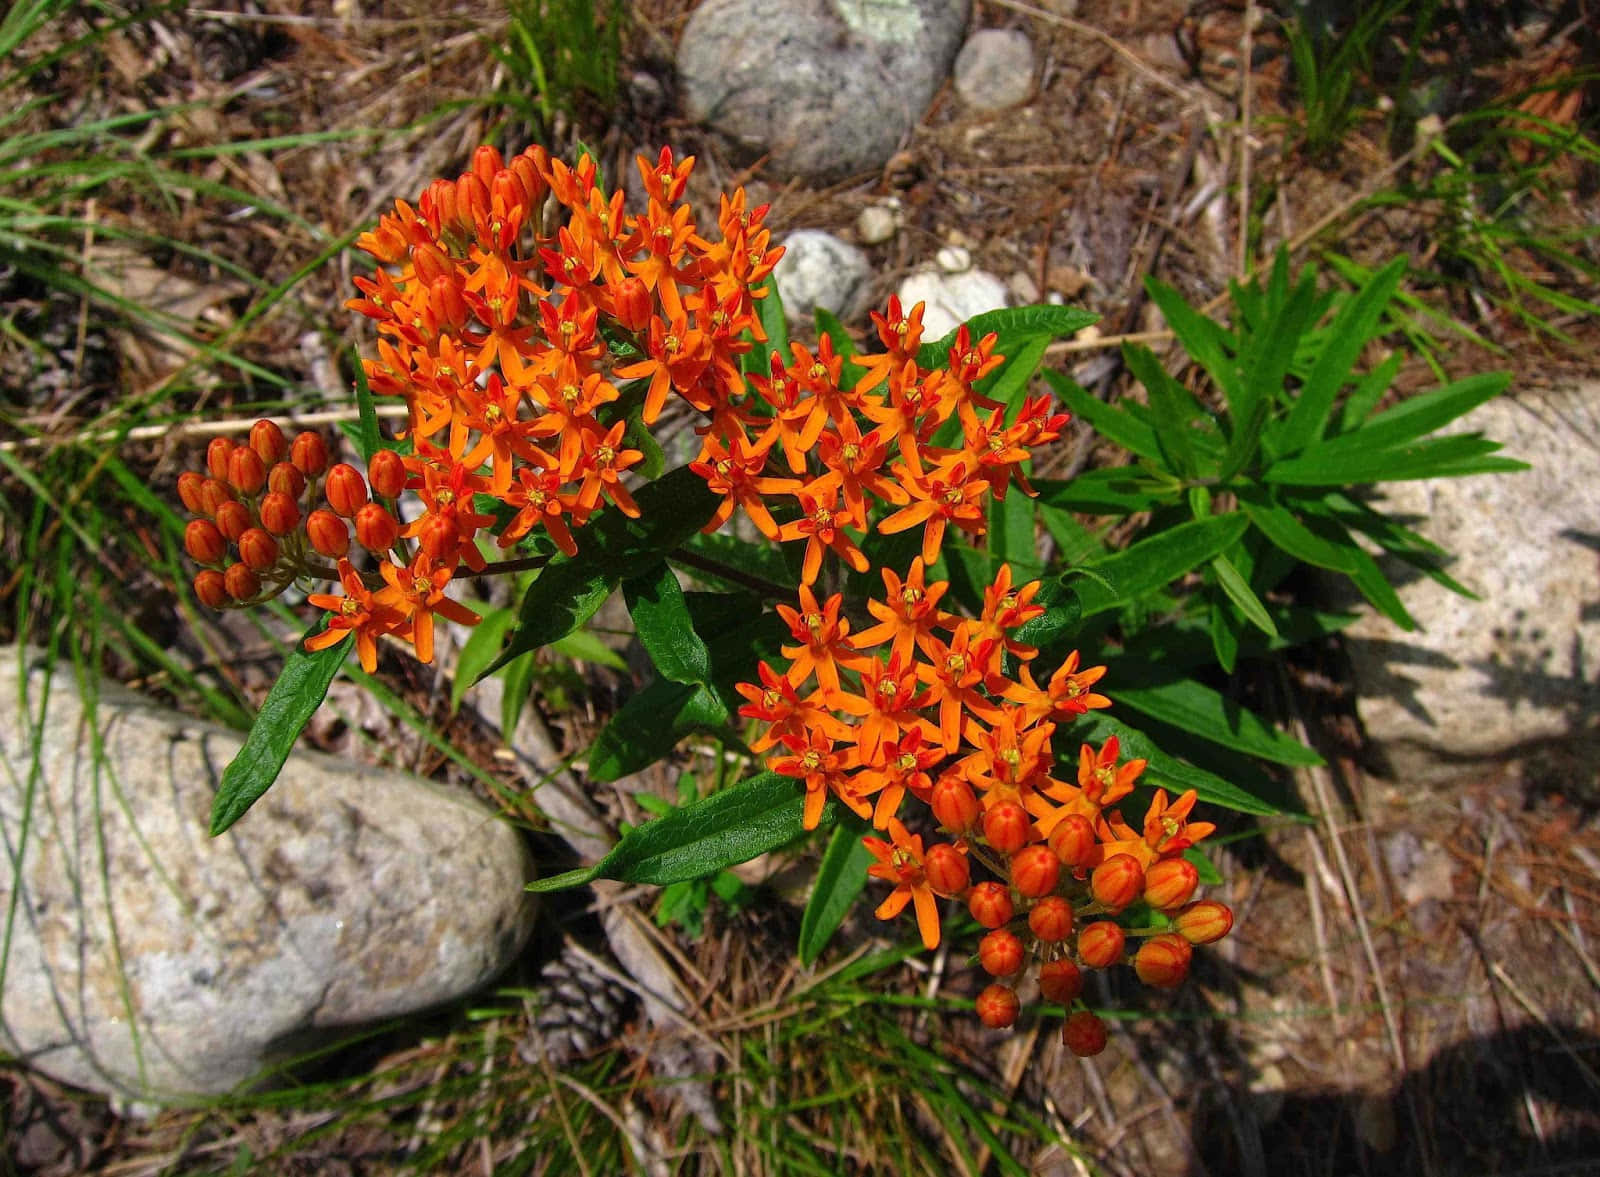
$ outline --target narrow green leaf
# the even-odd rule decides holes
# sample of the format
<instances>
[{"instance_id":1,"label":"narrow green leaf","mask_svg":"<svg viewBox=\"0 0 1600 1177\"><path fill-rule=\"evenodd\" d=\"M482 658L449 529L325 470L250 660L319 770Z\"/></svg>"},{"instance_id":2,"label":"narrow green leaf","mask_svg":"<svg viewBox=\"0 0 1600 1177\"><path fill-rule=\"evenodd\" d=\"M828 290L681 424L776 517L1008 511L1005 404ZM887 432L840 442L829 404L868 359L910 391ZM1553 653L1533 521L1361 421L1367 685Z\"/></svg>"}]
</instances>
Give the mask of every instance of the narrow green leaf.
<instances>
[{"instance_id":1,"label":"narrow green leaf","mask_svg":"<svg viewBox=\"0 0 1600 1177\"><path fill-rule=\"evenodd\" d=\"M228 830L275 781L307 721L321 703L349 651L348 639L321 650L306 652L303 640L321 631L325 622L319 620L293 647L278 678L261 707L242 748L224 771L212 808L209 833L215 837Z\"/></svg>"},{"instance_id":2,"label":"narrow green leaf","mask_svg":"<svg viewBox=\"0 0 1600 1177\"><path fill-rule=\"evenodd\" d=\"M460 651L451 687L450 711L454 715L459 709L465 692L498 657L504 637L516 620L516 614L509 608L481 609L482 619L470 632Z\"/></svg>"},{"instance_id":3,"label":"narrow green leaf","mask_svg":"<svg viewBox=\"0 0 1600 1177\"><path fill-rule=\"evenodd\" d=\"M1224 882L1223 877L1210 860L1198 847L1190 847L1183 852L1183 857L1195 867L1198 873L1200 886L1217 886Z\"/></svg>"},{"instance_id":4,"label":"narrow green leaf","mask_svg":"<svg viewBox=\"0 0 1600 1177\"><path fill-rule=\"evenodd\" d=\"M1360 483L1413 480L1478 473L1513 472L1527 469L1527 464L1513 459L1492 456L1501 446L1476 434L1458 434L1409 443L1386 449L1366 449L1337 443L1360 438L1362 430L1306 451L1301 457L1272 465L1263 475L1264 482L1282 485L1342 487Z\"/></svg>"},{"instance_id":5,"label":"narrow green leaf","mask_svg":"<svg viewBox=\"0 0 1600 1177\"><path fill-rule=\"evenodd\" d=\"M1234 671L1241 646L1241 632L1243 627L1226 601L1213 599L1208 610L1210 644L1216 662L1225 674L1231 675Z\"/></svg>"},{"instance_id":6,"label":"narrow green leaf","mask_svg":"<svg viewBox=\"0 0 1600 1177\"><path fill-rule=\"evenodd\" d=\"M1081 602L1084 618L1117 607L1155 589L1163 588L1226 550L1248 530L1249 520L1238 512L1180 524L1151 538L1143 539L1123 551L1083 566L1084 570L1094 573L1096 579L1085 578L1072 584Z\"/></svg>"},{"instance_id":7,"label":"narrow green leaf","mask_svg":"<svg viewBox=\"0 0 1600 1177\"><path fill-rule=\"evenodd\" d=\"M1431 433L1498 395L1510 385L1510 372L1476 374L1404 400L1372 418L1356 430L1329 443L1363 447L1391 448Z\"/></svg>"},{"instance_id":8,"label":"narrow green leaf","mask_svg":"<svg viewBox=\"0 0 1600 1177\"><path fill-rule=\"evenodd\" d=\"M997 560L1018 562L1037 566L1039 559L1035 528L1035 502L1014 488L1004 499L991 501L989 508L989 551Z\"/></svg>"},{"instance_id":9,"label":"narrow green leaf","mask_svg":"<svg viewBox=\"0 0 1600 1177\"><path fill-rule=\"evenodd\" d=\"M1201 801L1246 813L1268 816L1280 812L1278 808L1208 771L1176 759L1163 751L1141 732L1101 711L1090 713L1071 727L1072 737L1097 745L1113 734L1119 738L1123 758L1144 758L1149 762L1140 782L1180 792L1193 788Z\"/></svg>"},{"instance_id":10,"label":"narrow green leaf","mask_svg":"<svg viewBox=\"0 0 1600 1177\"><path fill-rule=\"evenodd\" d=\"M590 629L580 628L551 643L550 649L570 659L587 662L621 672L628 672L627 661Z\"/></svg>"},{"instance_id":11,"label":"narrow green leaf","mask_svg":"<svg viewBox=\"0 0 1600 1177\"><path fill-rule=\"evenodd\" d=\"M1049 507L1086 514L1124 516L1151 510L1178 500L1180 493L1180 483L1160 483L1127 467L1105 467L1080 474L1069 480L1035 480L1033 484L1038 494L1038 502Z\"/></svg>"},{"instance_id":12,"label":"narrow green leaf","mask_svg":"<svg viewBox=\"0 0 1600 1177\"><path fill-rule=\"evenodd\" d=\"M816 961L864 889L868 878L867 868L874 859L861 840L871 831L868 823L846 811L834 831L819 868L801 922L798 951L802 963L808 966Z\"/></svg>"},{"instance_id":13,"label":"narrow green leaf","mask_svg":"<svg viewBox=\"0 0 1600 1177\"><path fill-rule=\"evenodd\" d=\"M674 682L700 684L710 682L712 666L710 652L694 627L676 575L664 560L640 575L623 581L624 599L640 640L660 675Z\"/></svg>"},{"instance_id":14,"label":"narrow green leaf","mask_svg":"<svg viewBox=\"0 0 1600 1177\"><path fill-rule=\"evenodd\" d=\"M1116 689L1111 692L1115 702L1165 724L1228 748L1276 763L1293 766L1311 766L1325 763L1314 751L1288 735L1277 731L1249 710L1211 688L1161 667L1140 666L1125 659L1119 661Z\"/></svg>"},{"instance_id":15,"label":"narrow green leaf","mask_svg":"<svg viewBox=\"0 0 1600 1177\"><path fill-rule=\"evenodd\" d=\"M1006 308L979 314L965 323L974 345L992 331L999 336L996 351L1010 357L1024 341L1038 337L1049 339L1067 338L1097 321L1099 316L1081 309L1062 306L1038 305L1018 308ZM935 369L946 367L960 328L955 328L940 340L921 344L916 361L924 368Z\"/></svg>"},{"instance_id":16,"label":"narrow green leaf","mask_svg":"<svg viewBox=\"0 0 1600 1177\"><path fill-rule=\"evenodd\" d=\"M364 463L368 463L382 446L382 439L374 402L363 363L358 351L353 354L353 365L355 376L354 387L359 417L359 430L356 440L357 449Z\"/></svg>"},{"instance_id":17,"label":"narrow green leaf","mask_svg":"<svg viewBox=\"0 0 1600 1177\"><path fill-rule=\"evenodd\" d=\"M1232 412L1243 391L1242 379L1231 354L1236 346L1232 335L1219 324L1192 308L1175 289L1153 278L1147 278L1145 283L1147 291L1190 356L1199 363L1211 377Z\"/></svg>"},{"instance_id":18,"label":"narrow green leaf","mask_svg":"<svg viewBox=\"0 0 1600 1177\"><path fill-rule=\"evenodd\" d=\"M534 678L537 669L535 655L531 652L513 659L504 666L503 689L501 708L501 732L509 743L516 730L523 709L531 697Z\"/></svg>"},{"instance_id":19,"label":"narrow green leaf","mask_svg":"<svg viewBox=\"0 0 1600 1177\"><path fill-rule=\"evenodd\" d=\"M1275 545L1296 559L1311 565L1340 572L1351 573L1356 565L1354 554L1359 548L1341 526L1326 521L1318 522L1316 530L1299 520L1286 508L1274 505L1262 498L1253 500L1241 496L1240 505L1250 521Z\"/></svg>"},{"instance_id":20,"label":"narrow green leaf","mask_svg":"<svg viewBox=\"0 0 1600 1177\"><path fill-rule=\"evenodd\" d=\"M1337 435L1351 432L1366 420L1391 386L1405 359L1404 351L1396 351L1361 378L1346 401L1341 411Z\"/></svg>"},{"instance_id":21,"label":"narrow green leaf","mask_svg":"<svg viewBox=\"0 0 1600 1177\"><path fill-rule=\"evenodd\" d=\"M1044 376L1071 412L1116 444L1138 456L1158 463L1162 461L1162 451L1153 429L1124 410L1107 405L1066 377L1047 369Z\"/></svg>"},{"instance_id":22,"label":"narrow green leaf","mask_svg":"<svg viewBox=\"0 0 1600 1177\"><path fill-rule=\"evenodd\" d=\"M1166 469L1185 480L1194 478L1199 471L1190 439L1191 422L1198 406L1189 392L1168 374L1152 350L1141 345L1125 344L1122 349L1125 362L1132 373L1147 390L1157 443L1160 447Z\"/></svg>"},{"instance_id":23,"label":"narrow green leaf","mask_svg":"<svg viewBox=\"0 0 1600 1177\"><path fill-rule=\"evenodd\" d=\"M726 724L731 715L718 694L706 685L677 683L656 677L623 704L595 739L587 756L587 776L596 781L612 781L643 769L665 757L685 735L698 730L714 730Z\"/></svg>"},{"instance_id":24,"label":"narrow green leaf","mask_svg":"<svg viewBox=\"0 0 1600 1177\"><path fill-rule=\"evenodd\" d=\"M592 866L528 884L531 891L552 891L583 885L598 878L660 886L710 875L726 867L742 863L781 846L803 834L804 790L797 780L766 771L628 832L606 856ZM829 799L820 824L830 825L836 816L837 802Z\"/></svg>"},{"instance_id":25,"label":"narrow green leaf","mask_svg":"<svg viewBox=\"0 0 1600 1177\"><path fill-rule=\"evenodd\" d=\"M1358 547L1355 551L1353 570L1347 573L1366 599L1383 614L1408 633L1416 630L1416 623L1404 606L1394 588L1373 558Z\"/></svg>"},{"instance_id":26,"label":"narrow green leaf","mask_svg":"<svg viewBox=\"0 0 1600 1177\"><path fill-rule=\"evenodd\" d=\"M1260 599L1235 566L1224 555L1217 555L1211 563L1219 584L1227 595L1250 622L1270 637L1276 638L1278 634L1275 625Z\"/></svg>"},{"instance_id":27,"label":"narrow green leaf","mask_svg":"<svg viewBox=\"0 0 1600 1177\"><path fill-rule=\"evenodd\" d=\"M765 342L757 341L751 349L741 357L741 369L746 373L752 373L765 377L771 374L771 354L775 352L782 357L788 355L788 333L786 316L776 282L769 279L765 288L767 294L756 302L756 314L766 338Z\"/></svg>"}]
</instances>

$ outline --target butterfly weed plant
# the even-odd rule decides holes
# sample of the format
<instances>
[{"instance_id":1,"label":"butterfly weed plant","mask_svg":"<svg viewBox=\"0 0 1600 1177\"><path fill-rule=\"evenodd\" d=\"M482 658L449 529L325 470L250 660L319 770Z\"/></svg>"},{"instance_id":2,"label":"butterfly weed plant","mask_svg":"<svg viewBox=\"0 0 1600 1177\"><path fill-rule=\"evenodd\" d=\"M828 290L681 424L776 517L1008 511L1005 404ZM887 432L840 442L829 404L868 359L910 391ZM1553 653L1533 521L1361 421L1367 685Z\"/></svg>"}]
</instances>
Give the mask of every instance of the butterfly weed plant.
<instances>
[{"instance_id":1,"label":"butterfly weed plant","mask_svg":"<svg viewBox=\"0 0 1600 1177\"><path fill-rule=\"evenodd\" d=\"M668 758L683 737L706 734L745 765L732 781L626 831L601 861L534 884L544 891L606 878L669 888L702 879L815 832L829 831L797 947L812 962L868 886L882 920L908 912L926 949L938 947L957 906L984 929L972 957L988 981L975 1006L987 1026L1011 1027L1021 1015L1020 981L1033 976L1068 1048L1086 1056L1104 1048L1107 1027L1082 998L1085 972L1128 966L1151 987L1181 985L1196 948L1231 930L1230 908L1197 892L1212 868L1195 849L1215 829L1198 804L1273 813L1260 793L1169 754L1124 720L1118 666L1127 665L1135 710L1234 751L1302 764L1314 754L1192 680L1153 681L1124 620L1178 611L1208 627L1216 658L1230 666L1251 630L1283 640L1291 615L1270 593L1297 560L1344 571L1385 613L1409 621L1359 535L1440 575L1436 550L1350 493L1361 482L1511 468L1482 438L1425 436L1503 387L1502 377L1473 379L1375 413L1396 365L1352 374L1392 295L1396 266L1351 296L1327 295L1280 260L1267 283L1238 287L1239 322L1229 329L1197 314L1163 286L1151 291L1217 395L1197 398L1140 348L1127 353L1150 403L1108 406L1052 376L1065 406L1135 455L1138 465L1033 485L1030 463L1059 440L1070 414L1031 384L1050 341L1089 324L1088 313L1041 306L984 314L937 342L923 340L922 308L891 301L872 317L878 352L863 353L824 315L815 348L788 339L769 277L780 252L742 190L723 196L714 226L697 224L683 196L693 159L639 159L646 209L631 214L585 155L569 166L535 146L508 160L485 146L460 178L433 182L414 206L402 201L357 243L380 264L349 305L377 325L377 353L362 363L356 460L342 462L327 438L259 421L242 440L217 439L180 483L197 598L214 609L254 606L308 580L317 615L216 795L212 832L227 830L264 791L351 649L369 673L387 644L431 661L438 624L478 625L479 614L450 591L459 582L504 573L526 584L514 618L501 617L469 661L487 674L576 633L619 590L653 672L581 758L589 779L611 781ZM679 400L698 412L698 456L668 471L651 427ZM1146 521L1125 551L1099 551L1082 514L1134 515ZM401 399L408 411L400 440L380 436L374 399ZM1041 522L1079 558L1043 564L1035 538ZM683 913L702 910L716 884L677 892Z\"/></svg>"}]
</instances>

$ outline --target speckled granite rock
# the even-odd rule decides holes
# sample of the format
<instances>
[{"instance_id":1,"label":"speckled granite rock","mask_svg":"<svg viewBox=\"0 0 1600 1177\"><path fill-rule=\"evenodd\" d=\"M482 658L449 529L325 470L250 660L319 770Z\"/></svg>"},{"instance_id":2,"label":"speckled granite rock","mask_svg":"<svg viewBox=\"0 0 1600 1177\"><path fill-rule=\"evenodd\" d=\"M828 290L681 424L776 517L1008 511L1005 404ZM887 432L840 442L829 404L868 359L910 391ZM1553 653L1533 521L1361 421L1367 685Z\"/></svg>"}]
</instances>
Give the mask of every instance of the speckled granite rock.
<instances>
[{"instance_id":1,"label":"speckled granite rock","mask_svg":"<svg viewBox=\"0 0 1600 1177\"><path fill-rule=\"evenodd\" d=\"M947 74L962 39L969 10L968 0L707 0L694 11L678 44L677 64L689 117L706 122L751 157L768 155L767 167L777 175L827 179L881 168L921 116Z\"/></svg>"},{"instance_id":2,"label":"speckled granite rock","mask_svg":"<svg viewBox=\"0 0 1600 1177\"><path fill-rule=\"evenodd\" d=\"M1464 599L1402 565L1385 565L1392 577L1407 579L1399 594L1421 629L1409 634L1371 612L1347 632L1361 718L1400 780L1448 777L1461 763L1553 743L1600 744L1600 440L1600 382L1574 389L1499 398L1479 408L1449 431L1479 431L1505 445L1504 453L1533 464L1528 472L1387 484L1380 509L1409 518L1426 517L1416 528L1456 557L1448 572L1483 599Z\"/></svg>"},{"instance_id":3,"label":"speckled granite rock","mask_svg":"<svg viewBox=\"0 0 1600 1177\"><path fill-rule=\"evenodd\" d=\"M831 234L820 230L797 230L788 234L783 241L785 252L773 272L787 317L791 323L812 323L815 308L822 307L842 320L849 321L861 310L871 272L868 260L861 250Z\"/></svg>"},{"instance_id":4,"label":"speckled granite rock","mask_svg":"<svg viewBox=\"0 0 1600 1177\"><path fill-rule=\"evenodd\" d=\"M58 1080L115 1095L155 1101L223 1092L248 1079L284 1050L303 1049L331 1028L377 1020L438 1003L469 991L501 970L525 940L533 911L523 888L532 868L519 835L479 804L411 777L307 753L292 755L276 785L226 836L209 839L206 824L216 781L242 742L238 733L182 717L110 683L94 682L88 707L69 665L53 668L14 647L0 650L0 832L19 871L0 874L0 912L12 912L0 999L0 1046ZM28 669L24 696L19 661Z\"/></svg>"}]
</instances>

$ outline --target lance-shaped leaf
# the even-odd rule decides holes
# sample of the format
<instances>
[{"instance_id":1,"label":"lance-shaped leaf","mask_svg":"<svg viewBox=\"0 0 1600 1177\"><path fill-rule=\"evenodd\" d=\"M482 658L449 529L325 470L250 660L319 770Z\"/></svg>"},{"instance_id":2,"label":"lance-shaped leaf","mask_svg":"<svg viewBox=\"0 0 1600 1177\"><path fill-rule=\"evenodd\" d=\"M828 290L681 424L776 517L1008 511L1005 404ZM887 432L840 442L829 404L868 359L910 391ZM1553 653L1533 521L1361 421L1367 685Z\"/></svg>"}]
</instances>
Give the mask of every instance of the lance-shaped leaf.
<instances>
[{"instance_id":1,"label":"lance-shaped leaf","mask_svg":"<svg viewBox=\"0 0 1600 1177\"><path fill-rule=\"evenodd\" d=\"M711 656L704 641L696 631L683 592L675 574L664 560L639 576L629 578L623 584L624 598L638 636L660 675L676 683L702 684L711 678Z\"/></svg>"},{"instance_id":2,"label":"lance-shaped leaf","mask_svg":"<svg viewBox=\"0 0 1600 1177\"><path fill-rule=\"evenodd\" d=\"M869 831L869 824L847 811L834 831L817 873L816 879L801 921L798 950L802 963L808 965L817 959L864 889L867 881L867 868L874 859L861 840Z\"/></svg>"},{"instance_id":3,"label":"lance-shaped leaf","mask_svg":"<svg viewBox=\"0 0 1600 1177\"><path fill-rule=\"evenodd\" d=\"M592 866L534 882L527 889L547 892L583 885L600 878L659 886L709 875L782 846L805 832L803 826L804 791L799 781L775 773L764 772L628 831L608 854ZM820 824L830 825L837 815L837 801L828 800Z\"/></svg>"},{"instance_id":4,"label":"lance-shaped leaf","mask_svg":"<svg viewBox=\"0 0 1600 1177\"><path fill-rule=\"evenodd\" d=\"M1181 524L1137 543L1119 553L1083 566L1082 571L1093 574L1072 582L1086 617L1117 607L1155 589L1162 588L1230 548L1249 528L1249 520L1242 514L1232 513Z\"/></svg>"}]
</instances>

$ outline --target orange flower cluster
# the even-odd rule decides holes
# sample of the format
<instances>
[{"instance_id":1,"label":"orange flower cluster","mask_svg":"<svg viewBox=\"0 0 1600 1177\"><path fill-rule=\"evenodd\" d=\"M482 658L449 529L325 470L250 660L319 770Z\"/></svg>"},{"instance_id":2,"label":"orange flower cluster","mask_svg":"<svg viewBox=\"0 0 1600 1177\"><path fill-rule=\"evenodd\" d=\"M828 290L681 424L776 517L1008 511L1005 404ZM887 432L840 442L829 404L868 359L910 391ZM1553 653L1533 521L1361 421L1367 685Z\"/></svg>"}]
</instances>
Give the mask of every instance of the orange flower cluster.
<instances>
[{"instance_id":1,"label":"orange flower cluster","mask_svg":"<svg viewBox=\"0 0 1600 1177\"><path fill-rule=\"evenodd\" d=\"M945 534L952 526L976 538L986 533L986 496L1003 500L1012 481L1032 493L1020 468L1034 447L1058 439L1069 415L1051 412L1047 397L1026 398L1011 425L1004 422L1004 406L978 392L974 385L1002 365L994 332L974 343L966 325L959 328L945 368L928 370L916 362L922 335L922 303L905 313L897 297L890 297L886 313L871 314L885 353L851 360L864 370L849 389L840 386L845 362L824 335L816 352L792 342L789 362L774 351L769 376L750 375L757 403L729 401L714 407L699 458L690 465L725 499L706 530L716 529L740 506L767 538L785 541L806 540L801 583L814 584L825 552L831 550L858 572L869 568L853 534L869 531L871 507L882 503L897 508L878 521L877 530L885 535L923 526L922 560L931 566L938 558ZM799 517L779 526L768 507L772 495L792 496L799 505ZM952 417L959 421L962 443L956 447L935 446L932 439ZM773 448L781 450L790 477L770 477L763 472Z\"/></svg>"},{"instance_id":2,"label":"orange flower cluster","mask_svg":"<svg viewBox=\"0 0 1600 1177\"><path fill-rule=\"evenodd\" d=\"M1008 566L1001 566L977 618L958 618L938 608L948 585L927 582L920 558L904 579L885 569L886 599L868 603L875 624L853 635L838 594L821 603L803 586L798 609L779 606L795 644L782 647L788 669L759 664L760 685L740 684L742 715L767 725L751 748L769 751L768 768L804 782L806 828L815 827L829 794L890 837L866 837L871 875L895 885L875 913L885 920L912 906L926 948L940 943L938 898L959 898L987 932L979 946L978 962L995 980L978 998L979 1017L994 1028L1012 1025L1021 1007L1014 985L1031 960L1045 999L1071 1007L1081 993L1084 970L1130 961L1144 983L1173 988L1188 974L1192 944L1219 939L1231 928L1232 914L1222 903L1194 901L1199 872L1182 854L1215 827L1188 819L1197 797L1192 790L1174 801L1158 788L1141 826L1131 827L1116 806L1131 793L1146 761L1121 761L1115 736L1098 749L1082 745L1075 784L1054 778L1056 725L1111 704L1094 690L1106 668L1082 668L1074 651L1041 686L1027 667L1038 651L1016 638L1017 629L1041 613L1037 581L1014 589ZM1091 1011L1079 1009L1065 1022L1063 1038L1079 1054L1097 1053L1105 1044L1105 1028ZM947 839L927 846L898 816L907 794L924 804ZM974 860L993 878L974 883Z\"/></svg>"}]
</instances>

